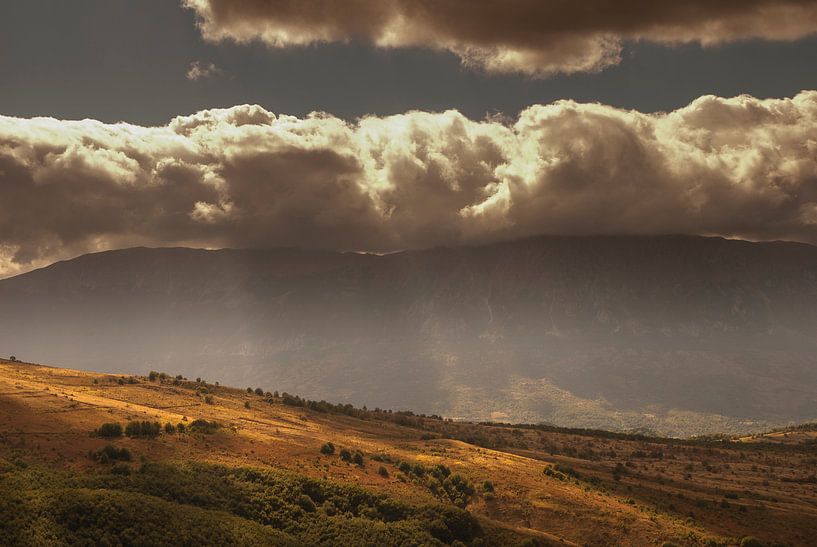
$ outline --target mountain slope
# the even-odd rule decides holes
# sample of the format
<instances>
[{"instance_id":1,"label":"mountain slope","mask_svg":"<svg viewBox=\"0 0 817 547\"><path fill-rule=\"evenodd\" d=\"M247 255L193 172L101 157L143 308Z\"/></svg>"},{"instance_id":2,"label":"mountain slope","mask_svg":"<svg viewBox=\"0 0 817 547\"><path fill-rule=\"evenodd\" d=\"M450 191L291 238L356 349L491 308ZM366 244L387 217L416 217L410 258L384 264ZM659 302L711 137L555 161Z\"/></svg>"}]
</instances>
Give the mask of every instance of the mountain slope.
<instances>
[{"instance_id":1,"label":"mountain slope","mask_svg":"<svg viewBox=\"0 0 817 547\"><path fill-rule=\"evenodd\" d=\"M757 243L685 236L545 237L479 247L404 252L383 256L287 250L255 251L246 250L134 249L89 255L0 282L0 347L25 357L99 371L112 365L125 373L163 367L232 384L263 384L309 396L383 407L406 408L470 419L539 422L612 429L644 428L671 435L758 430L769 425L815 418L817 394L817 247L788 243Z\"/></svg>"},{"instance_id":2,"label":"mountain slope","mask_svg":"<svg viewBox=\"0 0 817 547\"><path fill-rule=\"evenodd\" d=\"M5 544L61 544L105 537L112 543L327 544L379 545L461 543L484 545L606 545L737 545L746 534L790 545L806 545L814 537L817 515L813 485L814 427L743 440L683 441L544 427L484 425L307 403L300 399L231 388L164 375L129 377L0 361L0 536ZM123 425L127 435L105 437L92 433L106 423ZM131 424L157 422L159 430L148 436ZM358 462L344 460L344 450L362 455ZM322 448L332 442L334 454Z\"/></svg>"}]
</instances>

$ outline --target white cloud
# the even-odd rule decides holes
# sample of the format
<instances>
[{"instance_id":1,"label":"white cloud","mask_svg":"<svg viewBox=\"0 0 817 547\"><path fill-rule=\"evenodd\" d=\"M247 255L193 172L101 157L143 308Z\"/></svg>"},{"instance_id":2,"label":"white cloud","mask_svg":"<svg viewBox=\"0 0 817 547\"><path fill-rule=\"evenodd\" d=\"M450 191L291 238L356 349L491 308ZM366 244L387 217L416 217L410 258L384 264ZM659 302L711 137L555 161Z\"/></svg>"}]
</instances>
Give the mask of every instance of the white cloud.
<instances>
[{"instance_id":1,"label":"white cloud","mask_svg":"<svg viewBox=\"0 0 817 547\"><path fill-rule=\"evenodd\" d=\"M745 96L729 99L705 96L674 112L655 115L569 101L530 106L513 122L473 121L454 111L365 118L353 124L321 112L302 118L275 115L255 105L203 111L154 128L96 122L0 117L0 276L85 252L134 245L180 245L250 247L284 246L375 251L481 242L538 234L659 233L714 234L755 239L790 239L817 243L817 92L809 91L790 99L761 100Z\"/></svg>"},{"instance_id":2,"label":"white cloud","mask_svg":"<svg viewBox=\"0 0 817 547\"><path fill-rule=\"evenodd\" d=\"M215 76L223 75L223 71L210 61L210 63L199 61L194 61L190 66L186 75L187 79L194 81L211 78Z\"/></svg>"}]
</instances>

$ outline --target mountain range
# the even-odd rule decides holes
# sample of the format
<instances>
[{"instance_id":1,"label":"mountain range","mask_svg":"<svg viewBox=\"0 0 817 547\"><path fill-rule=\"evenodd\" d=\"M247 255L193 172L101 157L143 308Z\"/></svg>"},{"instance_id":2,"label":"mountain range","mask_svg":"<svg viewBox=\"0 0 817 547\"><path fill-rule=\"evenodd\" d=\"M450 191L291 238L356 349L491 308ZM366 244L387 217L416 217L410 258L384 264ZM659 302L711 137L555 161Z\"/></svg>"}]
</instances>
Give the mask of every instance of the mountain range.
<instances>
[{"instance_id":1,"label":"mountain range","mask_svg":"<svg viewBox=\"0 0 817 547\"><path fill-rule=\"evenodd\" d=\"M259 250L204 250L181 248L135 248L91 254L0 281L0 351L30 361L53 362L84 370L141 373L153 369L237 385L247 385L361 406L414 410L467 420L542 423L576 427L647 431L676 437L721 432L749 432L817 417L817 247L785 242L760 243L693 236L623 236L567 237L545 236L481 246L407 251L383 255L283 249Z\"/></svg>"}]
</instances>

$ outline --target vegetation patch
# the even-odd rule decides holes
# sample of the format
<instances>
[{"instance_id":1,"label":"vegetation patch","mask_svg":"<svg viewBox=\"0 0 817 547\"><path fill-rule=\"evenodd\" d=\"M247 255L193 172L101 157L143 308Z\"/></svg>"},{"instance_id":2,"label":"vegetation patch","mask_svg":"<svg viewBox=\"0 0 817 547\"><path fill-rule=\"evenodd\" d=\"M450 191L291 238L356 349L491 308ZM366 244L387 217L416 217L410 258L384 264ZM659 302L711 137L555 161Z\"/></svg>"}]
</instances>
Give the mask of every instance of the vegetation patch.
<instances>
[{"instance_id":1,"label":"vegetation patch","mask_svg":"<svg viewBox=\"0 0 817 547\"><path fill-rule=\"evenodd\" d=\"M465 511L448 505L413 506L361 488L312 479L289 472L195 464L143 464L138 471L103 473L70 473L44 467L18 469L0 476L0 535L8 545L76 544L118 545L218 544L225 545L434 545L473 541L478 538L487 540L475 518Z\"/></svg>"}]
</instances>

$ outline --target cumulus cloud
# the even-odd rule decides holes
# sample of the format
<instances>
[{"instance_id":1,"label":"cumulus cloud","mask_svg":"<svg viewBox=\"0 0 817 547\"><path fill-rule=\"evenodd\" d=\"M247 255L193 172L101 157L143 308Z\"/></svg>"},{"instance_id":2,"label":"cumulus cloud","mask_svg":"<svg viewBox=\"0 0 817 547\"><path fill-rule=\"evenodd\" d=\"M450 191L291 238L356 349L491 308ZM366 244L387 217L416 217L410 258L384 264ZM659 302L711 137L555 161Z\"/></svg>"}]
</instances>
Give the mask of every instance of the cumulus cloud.
<instances>
[{"instance_id":1,"label":"cumulus cloud","mask_svg":"<svg viewBox=\"0 0 817 547\"><path fill-rule=\"evenodd\" d=\"M7 275L84 252L134 245L228 247L298 246L325 249L379 251L485 242L538 234L671 233L713 234L754 239L789 239L817 243L817 92L808 90L791 99L701 97L686 107L666 114L648 114L568 101L530 107L512 121L473 121L454 110L441 113L414 112L388 117L367 117L353 123L320 112L301 118L273 114L258 106L239 106L178 117L162 128L84 121L0 117L0 275Z\"/></svg>"},{"instance_id":2,"label":"cumulus cloud","mask_svg":"<svg viewBox=\"0 0 817 547\"><path fill-rule=\"evenodd\" d=\"M200 61L194 61L190 66L186 74L187 79L194 81L210 78L216 76L223 75L223 71L214 64Z\"/></svg>"},{"instance_id":3,"label":"cumulus cloud","mask_svg":"<svg viewBox=\"0 0 817 547\"><path fill-rule=\"evenodd\" d=\"M619 62L623 42L646 41L665 44L698 43L707 46L747 39L796 40L817 31L817 0L674 0L659 2L652 0L577 0L572 2L533 0L302 0L183 0L183 4L196 11L203 35L209 40L261 41L278 48L321 43L360 40L382 47L422 47L448 51L460 57L464 64L497 73L523 73L538 77L554 73L568 73L599 70Z\"/></svg>"}]
</instances>

